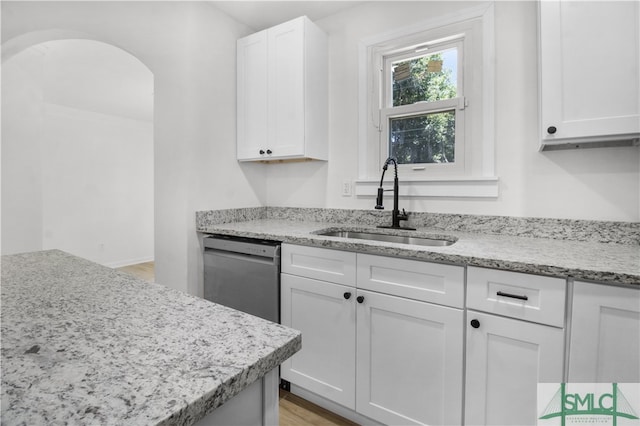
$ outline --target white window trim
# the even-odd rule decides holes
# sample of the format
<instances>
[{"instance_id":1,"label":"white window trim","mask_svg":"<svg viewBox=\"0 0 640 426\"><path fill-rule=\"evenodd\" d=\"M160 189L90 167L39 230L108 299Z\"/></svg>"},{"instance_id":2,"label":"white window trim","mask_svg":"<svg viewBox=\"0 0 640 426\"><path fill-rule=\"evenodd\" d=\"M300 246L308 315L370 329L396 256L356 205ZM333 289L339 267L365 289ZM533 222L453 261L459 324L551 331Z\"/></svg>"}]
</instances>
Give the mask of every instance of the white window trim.
<instances>
[{"instance_id":1,"label":"white window trim","mask_svg":"<svg viewBox=\"0 0 640 426\"><path fill-rule=\"evenodd\" d=\"M481 143L481 173L477 175L442 178L419 179L402 180L400 196L423 197L489 197L494 198L498 196L498 178L495 173L495 70L494 11L493 2L432 19L410 26L371 37L360 41L359 46L359 59L360 79L359 83L358 158L358 179L355 183L356 196L375 196L380 174L380 149L378 143L374 144L369 140L368 129L370 114L368 99L371 81L369 77L370 59L369 51L375 46L431 29L454 24L467 20L480 18L482 22L482 59L483 63L482 82L482 138L474 143Z\"/></svg>"},{"instance_id":2,"label":"white window trim","mask_svg":"<svg viewBox=\"0 0 640 426\"><path fill-rule=\"evenodd\" d=\"M420 180L401 180L399 187L399 195L403 197L421 198L422 197L439 197L450 198L463 197L494 198L498 197L498 177L475 177L476 178L442 179ZM355 195L361 197L376 197L378 187L380 183L379 178L378 180L364 179L355 182ZM393 183L387 182L385 187L390 187Z\"/></svg>"}]
</instances>

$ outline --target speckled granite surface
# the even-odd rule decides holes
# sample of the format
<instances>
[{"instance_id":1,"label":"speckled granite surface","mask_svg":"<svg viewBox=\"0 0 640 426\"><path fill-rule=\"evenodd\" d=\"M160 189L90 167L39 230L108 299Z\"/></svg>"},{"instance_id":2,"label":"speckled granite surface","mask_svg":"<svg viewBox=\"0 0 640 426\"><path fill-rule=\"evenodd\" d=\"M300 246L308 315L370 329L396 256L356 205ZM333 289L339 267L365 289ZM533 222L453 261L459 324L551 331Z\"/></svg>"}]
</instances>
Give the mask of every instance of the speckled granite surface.
<instances>
[{"instance_id":1,"label":"speckled granite surface","mask_svg":"<svg viewBox=\"0 0 640 426\"><path fill-rule=\"evenodd\" d=\"M2 425L19 425L97 424L106 425L184 425L193 423L275 367L301 348L300 332L159 285L145 282L131 276L55 250L2 257L1 315L2 377Z\"/></svg>"},{"instance_id":2,"label":"speckled granite surface","mask_svg":"<svg viewBox=\"0 0 640 426\"><path fill-rule=\"evenodd\" d=\"M444 214L421 212L410 212L408 226L448 231L468 232L495 235L504 235L561 240L640 245L640 223L595 221L560 219L473 215ZM196 212L196 221L198 229L217 224L266 219L275 219L300 222L316 222L374 226L391 222L391 211L305 208L269 207L257 207Z\"/></svg>"},{"instance_id":3,"label":"speckled granite surface","mask_svg":"<svg viewBox=\"0 0 640 426\"><path fill-rule=\"evenodd\" d=\"M432 261L502 269L512 271L609 283L640 285L640 247L638 236L640 229L636 224L578 221L518 219L505 218L500 226L500 218L461 216L457 219L451 215L445 215L449 220L434 227L414 221L417 231L398 231L418 236L441 236L457 238L457 243L447 247L421 247L371 241L354 240L316 235L319 231L330 229L344 229L379 232L375 225L386 222L386 218L369 211L357 212L347 218L350 211L344 211L343 217L321 209L314 213L312 209L279 209L267 208L263 213L263 217L241 222L212 223L205 219L210 217L204 211L197 214L197 230L206 233L217 233L283 241L291 243ZM468 231L486 228L490 231L486 233ZM303 216L304 210L308 210L309 216ZM548 238L551 234L560 238ZM625 244L611 242L619 241Z\"/></svg>"}]
</instances>

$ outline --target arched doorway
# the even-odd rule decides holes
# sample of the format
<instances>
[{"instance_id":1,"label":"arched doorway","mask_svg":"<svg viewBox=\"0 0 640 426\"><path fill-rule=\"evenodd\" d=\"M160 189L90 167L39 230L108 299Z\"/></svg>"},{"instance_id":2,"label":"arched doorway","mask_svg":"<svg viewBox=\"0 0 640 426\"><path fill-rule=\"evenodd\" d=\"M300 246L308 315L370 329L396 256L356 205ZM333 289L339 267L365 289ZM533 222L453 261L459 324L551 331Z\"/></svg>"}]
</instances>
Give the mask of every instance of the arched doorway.
<instances>
[{"instance_id":1,"label":"arched doorway","mask_svg":"<svg viewBox=\"0 0 640 426\"><path fill-rule=\"evenodd\" d=\"M131 54L115 46L90 39L59 39L61 35L38 33L3 46L2 144L2 254L53 248L58 248L109 266L118 266L153 260L153 73ZM19 50L20 42L28 47ZM46 42L33 43L48 38Z\"/></svg>"}]
</instances>

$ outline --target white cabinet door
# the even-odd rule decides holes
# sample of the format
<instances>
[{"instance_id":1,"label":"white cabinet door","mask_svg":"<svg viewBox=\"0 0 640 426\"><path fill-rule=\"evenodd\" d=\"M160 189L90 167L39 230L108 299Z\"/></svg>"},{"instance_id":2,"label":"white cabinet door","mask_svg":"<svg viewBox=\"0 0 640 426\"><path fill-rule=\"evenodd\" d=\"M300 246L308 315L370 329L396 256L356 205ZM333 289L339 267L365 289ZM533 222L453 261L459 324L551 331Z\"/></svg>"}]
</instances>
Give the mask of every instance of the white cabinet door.
<instances>
[{"instance_id":1,"label":"white cabinet door","mask_svg":"<svg viewBox=\"0 0 640 426\"><path fill-rule=\"evenodd\" d=\"M636 1L584 1L546 0L540 2L540 93L541 135L543 143L556 144L567 142L614 140L638 138L640 134L640 30L640 3Z\"/></svg>"},{"instance_id":2,"label":"white cabinet door","mask_svg":"<svg viewBox=\"0 0 640 426\"><path fill-rule=\"evenodd\" d=\"M559 383L563 381L564 339L563 329L471 311L467 311L466 367L465 408L465 425L533 425L537 423L537 383L542 382Z\"/></svg>"},{"instance_id":3,"label":"white cabinet door","mask_svg":"<svg viewBox=\"0 0 640 426\"><path fill-rule=\"evenodd\" d=\"M237 73L238 77L237 86L237 159L244 159L261 158L260 150L264 151L267 144L267 122L268 118L267 91L267 75L265 71L267 67L267 31L265 30L237 41Z\"/></svg>"},{"instance_id":4,"label":"white cabinet door","mask_svg":"<svg viewBox=\"0 0 640 426\"><path fill-rule=\"evenodd\" d=\"M366 291L357 290L357 363L356 408L359 413L385 424L456 424L461 425L463 370L463 310L457 309Z\"/></svg>"},{"instance_id":5,"label":"white cabinet door","mask_svg":"<svg viewBox=\"0 0 640 426\"><path fill-rule=\"evenodd\" d=\"M269 104L270 120L268 130L269 147L272 151L274 157L300 156L304 154L305 120L304 97L304 21L299 19L282 24L270 29L268 33L270 53L268 67L268 84L270 89Z\"/></svg>"},{"instance_id":6,"label":"white cabinet door","mask_svg":"<svg viewBox=\"0 0 640 426\"><path fill-rule=\"evenodd\" d=\"M355 288L286 274L281 274L281 293L282 303L281 320L282 324L301 331L303 341L301 350L282 364L281 377L299 386L351 409L355 409L355 317L356 313Z\"/></svg>"},{"instance_id":7,"label":"white cabinet door","mask_svg":"<svg viewBox=\"0 0 640 426\"><path fill-rule=\"evenodd\" d=\"M640 288L627 288L582 282L575 282L570 337L568 376L569 382L605 383L616 382L640 382Z\"/></svg>"}]
</instances>

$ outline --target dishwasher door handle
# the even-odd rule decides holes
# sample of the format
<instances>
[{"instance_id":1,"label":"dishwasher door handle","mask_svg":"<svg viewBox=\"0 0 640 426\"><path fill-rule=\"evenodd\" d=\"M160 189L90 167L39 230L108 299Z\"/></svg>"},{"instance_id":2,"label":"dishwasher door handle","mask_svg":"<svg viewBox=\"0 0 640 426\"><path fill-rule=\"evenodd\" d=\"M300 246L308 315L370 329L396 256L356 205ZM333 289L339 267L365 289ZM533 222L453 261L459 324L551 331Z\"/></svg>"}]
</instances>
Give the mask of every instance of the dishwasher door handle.
<instances>
[{"instance_id":1,"label":"dishwasher door handle","mask_svg":"<svg viewBox=\"0 0 640 426\"><path fill-rule=\"evenodd\" d=\"M241 254L208 249L205 249L204 254L204 264L208 266L212 266L213 258L218 257L246 261L268 265L277 265L279 261L279 257L272 257L274 258L249 255Z\"/></svg>"}]
</instances>

